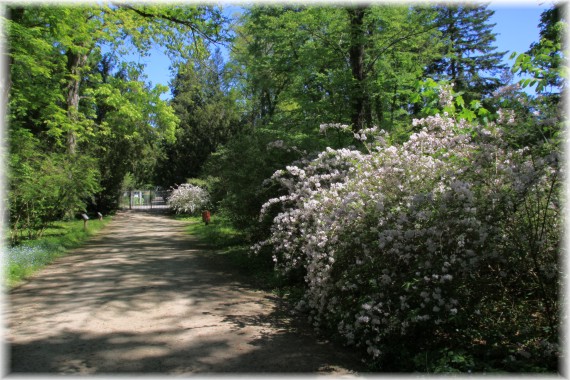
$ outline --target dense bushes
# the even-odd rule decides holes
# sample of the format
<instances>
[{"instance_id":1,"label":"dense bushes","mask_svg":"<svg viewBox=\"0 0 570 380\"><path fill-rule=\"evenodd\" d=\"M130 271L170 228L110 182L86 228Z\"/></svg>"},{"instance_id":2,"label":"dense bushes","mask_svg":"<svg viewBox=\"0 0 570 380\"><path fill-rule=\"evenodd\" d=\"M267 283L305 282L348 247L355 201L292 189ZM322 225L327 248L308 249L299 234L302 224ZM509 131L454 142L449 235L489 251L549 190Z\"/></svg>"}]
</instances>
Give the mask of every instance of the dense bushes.
<instances>
[{"instance_id":1,"label":"dense bushes","mask_svg":"<svg viewBox=\"0 0 570 380\"><path fill-rule=\"evenodd\" d=\"M61 153L46 153L41 150L39 140L26 130L13 128L10 132L10 138L11 150L7 167L8 201L10 216L10 235L11 243L15 244L24 239L34 239L40 237L48 226L56 220L73 218L76 213L86 208L86 202L93 198L93 194L100 190L99 179L99 174L96 168L96 160L87 156L70 157Z\"/></svg>"},{"instance_id":2,"label":"dense bushes","mask_svg":"<svg viewBox=\"0 0 570 380\"><path fill-rule=\"evenodd\" d=\"M291 134L265 129L243 131L210 157L206 164L202 175L207 181L213 204L217 211L223 212L231 222L235 226L246 232L250 240L265 234L267 229L258 223L259 211L264 202L273 197L280 195L284 191L270 182L266 182L272 173L305 155L307 151L312 151L313 145L320 143L301 133Z\"/></svg>"},{"instance_id":3,"label":"dense bushes","mask_svg":"<svg viewBox=\"0 0 570 380\"><path fill-rule=\"evenodd\" d=\"M446 114L414 121L415 126L422 129L402 144L391 144L387 135L370 130L354 135L368 148L368 154L348 149L328 149L313 160L304 160L274 174L273 180L287 190L286 195L274 198L263 206L262 215L280 213L272 220L271 235L255 249L267 246L273 249L276 266L282 272L303 270L306 286L305 298L299 306L308 309L315 326L336 330L347 343L366 348L373 364L389 370L389 362L399 357L397 370L462 371L505 370L520 371L553 370L557 369L559 309L558 297L559 277L558 252L561 225L559 192L561 183L558 154L554 152L545 157L537 157L531 148L511 149L504 141L502 127L493 123L484 126L456 119ZM453 352L443 347L457 347Z\"/></svg>"}]
</instances>

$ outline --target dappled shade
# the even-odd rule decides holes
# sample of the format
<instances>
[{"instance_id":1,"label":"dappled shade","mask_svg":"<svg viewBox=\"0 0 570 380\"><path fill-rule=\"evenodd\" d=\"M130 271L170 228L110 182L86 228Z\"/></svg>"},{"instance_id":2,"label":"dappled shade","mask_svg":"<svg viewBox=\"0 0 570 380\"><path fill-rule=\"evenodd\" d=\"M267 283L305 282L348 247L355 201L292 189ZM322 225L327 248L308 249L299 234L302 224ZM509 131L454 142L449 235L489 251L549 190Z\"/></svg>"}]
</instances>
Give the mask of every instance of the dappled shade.
<instances>
[{"instance_id":1,"label":"dappled shade","mask_svg":"<svg viewBox=\"0 0 570 380\"><path fill-rule=\"evenodd\" d=\"M229 372L321 372L344 373L358 362L354 357L316 339L309 328L292 321L276 296L251 289L245 280L228 270L216 252L183 234L187 224L156 213L131 212L122 214L113 221L106 232L69 256L58 260L27 283L13 290L8 297L8 313L9 371L16 373L77 373L82 374L139 372L154 373Z\"/></svg>"}]
</instances>

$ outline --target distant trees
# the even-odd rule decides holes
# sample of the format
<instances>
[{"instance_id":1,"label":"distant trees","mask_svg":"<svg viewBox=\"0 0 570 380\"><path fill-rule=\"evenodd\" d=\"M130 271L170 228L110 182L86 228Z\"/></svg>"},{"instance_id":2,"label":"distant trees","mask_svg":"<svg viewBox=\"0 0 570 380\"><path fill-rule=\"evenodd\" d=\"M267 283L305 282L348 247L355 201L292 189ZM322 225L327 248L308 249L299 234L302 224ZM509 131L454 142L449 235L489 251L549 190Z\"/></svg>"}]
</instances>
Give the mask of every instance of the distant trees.
<instances>
[{"instance_id":1,"label":"distant trees","mask_svg":"<svg viewBox=\"0 0 570 380\"><path fill-rule=\"evenodd\" d=\"M162 154L161 147L165 142L172 142L175 138L175 130L179 122L171 106L159 97L168 89L164 86L156 86L152 88L143 81L139 68L116 61L110 54L98 57L98 63L92 70L92 79L85 85L94 96L93 115L98 133L92 137L89 152L98 159L98 165L101 176L101 184L103 188L96 196L95 203L99 209L106 212L115 209L118 203L118 195L126 174L131 174L137 186L152 186L155 169L159 158Z\"/></svg>"},{"instance_id":2,"label":"distant trees","mask_svg":"<svg viewBox=\"0 0 570 380\"><path fill-rule=\"evenodd\" d=\"M225 143L239 128L240 117L235 90L231 89L227 83L227 73L222 60L220 51L216 50L212 56L201 59L190 59L178 67L176 75L172 83L172 97L171 105L177 118L180 120L175 131L176 139L171 141L164 141L161 147L164 151L155 170L155 182L167 188L173 185L185 183L188 178L196 177L200 174L202 167L209 156L217 149L219 145Z\"/></svg>"},{"instance_id":3,"label":"distant trees","mask_svg":"<svg viewBox=\"0 0 570 380\"><path fill-rule=\"evenodd\" d=\"M250 119L256 125L283 125L287 128L314 132L320 123L333 120L353 125L355 130L374 124L389 128L409 116L402 113L406 95L421 76L423 67L435 58L438 32L433 23L434 11L428 7L384 6L342 7L304 7L281 6L277 7L254 7L246 11L236 39L232 64L248 108Z\"/></svg>"},{"instance_id":4,"label":"distant trees","mask_svg":"<svg viewBox=\"0 0 570 380\"><path fill-rule=\"evenodd\" d=\"M489 95L501 85L501 74L508 68L502 61L505 52L497 52L494 44L496 34L492 32L494 24L489 23L494 11L487 9L487 5L452 5L441 5L436 7L438 12L436 22L440 30L443 43L441 50L441 56L429 65L426 70L426 75L436 80L447 80L453 83L455 91L463 93L464 100L468 103L473 100L480 100Z\"/></svg>"}]
</instances>

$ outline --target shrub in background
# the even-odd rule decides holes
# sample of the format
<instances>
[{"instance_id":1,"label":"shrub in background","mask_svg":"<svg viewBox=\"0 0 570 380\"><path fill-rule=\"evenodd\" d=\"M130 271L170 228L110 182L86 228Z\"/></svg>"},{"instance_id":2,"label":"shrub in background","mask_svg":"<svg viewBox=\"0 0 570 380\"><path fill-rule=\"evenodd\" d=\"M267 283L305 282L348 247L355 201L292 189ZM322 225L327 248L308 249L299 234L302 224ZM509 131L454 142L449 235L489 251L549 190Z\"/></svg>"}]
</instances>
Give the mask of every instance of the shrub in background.
<instances>
[{"instance_id":1,"label":"shrub in background","mask_svg":"<svg viewBox=\"0 0 570 380\"><path fill-rule=\"evenodd\" d=\"M284 133L267 129L245 131L237 135L208 159L201 177L208 180L211 185L210 189L213 205L227 217L232 224L246 232L249 241L252 237L265 236L265 228L258 224L259 211L263 203L276 196L281 195L282 189L265 182L273 172L298 159L303 154L296 146L303 146L303 142L306 137L302 135L290 136Z\"/></svg>"},{"instance_id":2,"label":"shrub in background","mask_svg":"<svg viewBox=\"0 0 570 380\"><path fill-rule=\"evenodd\" d=\"M171 209L178 214L196 214L209 205L210 199L207 191L200 187L189 184L183 184L172 190L167 202Z\"/></svg>"}]
</instances>

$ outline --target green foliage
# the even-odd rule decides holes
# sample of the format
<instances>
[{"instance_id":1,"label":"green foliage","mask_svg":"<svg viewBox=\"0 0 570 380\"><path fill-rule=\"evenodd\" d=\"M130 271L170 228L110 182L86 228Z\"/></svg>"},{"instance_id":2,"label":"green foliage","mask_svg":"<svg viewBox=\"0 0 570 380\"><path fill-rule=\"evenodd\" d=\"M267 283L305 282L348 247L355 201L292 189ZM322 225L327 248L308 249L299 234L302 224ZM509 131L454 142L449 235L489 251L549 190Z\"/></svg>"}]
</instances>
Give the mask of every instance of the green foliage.
<instances>
[{"instance_id":1,"label":"green foliage","mask_svg":"<svg viewBox=\"0 0 570 380\"><path fill-rule=\"evenodd\" d=\"M467 105L461 93L453 91L452 85L444 81L437 82L429 78L416 83L416 91L414 95L411 99L417 106L419 110L418 115L422 117L431 116L438 114L444 114L453 115L462 120L470 122L477 121L486 124L498 118L490 112L479 100L473 100ZM442 98L443 93L447 94L447 98ZM404 138L408 136L404 135Z\"/></svg>"},{"instance_id":2,"label":"green foliage","mask_svg":"<svg viewBox=\"0 0 570 380\"><path fill-rule=\"evenodd\" d=\"M89 199L96 192L96 208L105 211L117 208L117 197L121 182L127 173L132 173L137 183L146 185L152 181L156 163L162 152L160 146L174 141L178 119L169 105L159 97L168 89L163 86L150 87L144 83L140 66L120 62L119 57L134 46L141 55L147 54L153 43L165 46L173 59L202 53L206 45L199 41L221 41L227 39L222 25L225 21L218 8L209 6L134 6L123 4L115 5L25 7L9 6L6 22L8 32L11 82L9 104L9 116L10 128L24 128L41 141L37 146L45 155L68 153L70 162L76 161L75 166L89 168L86 175L94 177L95 156L99 165L101 187L81 186L82 180L67 182L67 186L79 186L73 192ZM13 194L24 205L14 207L11 212L20 212L32 204ZM58 209L58 205L40 207L35 201L33 209ZM110 53L101 57L101 47L110 45ZM13 217L20 221L30 219L30 225L32 217L21 215ZM50 159L57 167L64 157ZM20 157L11 161L27 160Z\"/></svg>"},{"instance_id":3,"label":"green foliage","mask_svg":"<svg viewBox=\"0 0 570 380\"><path fill-rule=\"evenodd\" d=\"M160 98L166 88L162 86L156 86L152 88L141 80L139 69L128 65L121 65L116 73L112 72L113 67L118 64L109 56L98 57L98 66L88 87L92 92L96 100L95 109L97 128L91 147L85 147L98 158L103 190L96 197L97 208L104 211L117 208L118 192L129 188L121 185L127 175L130 175L130 183L126 186L148 188L153 179L158 162L163 157L162 146L175 140L175 132L179 121L170 105Z\"/></svg>"},{"instance_id":4,"label":"green foliage","mask_svg":"<svg viewBox=\"0 0 570 380\"><path fill-rule=\"evenodd\" d=\"M8 164L8 198L10 210L10 221L11 243L18 243L22 238L33 239L40 237L46 228L56 220L73 217L77 212L85 210L86 204L99 189L99 179L95 161L89 157L76 157L73 161L65 154L53 153L49 154L41 152L40 143L29 131L21 129L12 129L10 133L10 144L12 148Z\"/></svg>"},{"instance_id":5,"label":"green foliage","mask_svg":"<svg viewBox=\"0 0 570 380\"><path fill-rule=\"evenodd\" d=\"M433 13L429 7L385 6L363 7L362 25L358 27L351 24L352 7L286 6L254 7L246 11L236 39L232 65L245 101L248 118L254 125L310 133L315 131L317 126L332 121L350 125L356 107L363 107L366 123L375 124L385 129L391 129L410 121L407 99L413 92L413 83L422 76L423 69L434 57L434 50L426 48L437 46L436 31L432 24ZM347 61L354 44L362 47L361 76L354 78L354 69ZM362 38L349 39L352 32L357 32Z\"/></svg>"},{"instance_id":6,"label":"green foliage","mask_svg":"<svg viewBox=\"0 0 570 380\"><path fill-rule=\"evenodd\" d=\"M187 220L193 222L188 227L187 231L191 234L198 236L214 248L227 248L229 247L247 244L243 231L235 228L223 214L213 214L211 217L211 221L207 226L202 222L201 217L175 216L176 219L183 220Z\"/></svg>"},{"instance_id":7,"label":"green foliage","mask_svg":"<svg viewBox=\"0 0 570 380\"><path fill-rule=\"evenodd\" d=\"M278 189L265 185L265 180L271 176L275 171L282 168L303 156L302 148L315 144L303 134L294 135L266 129L260 129L241 133L232 139L209 158L204 168L203 175L211 184L211 197L215 208L223 212L235 226L239 226L245 230L250 238L261 233L265 226L258 226L259 209L264 202L277 194ZM274 146L274 142L282 142L278 146Z\"/></svg>"},{"instance_id":8,"label":"green foliage","mask_svg":"<svg viewBox=\"0 0 570 380\"><path fill-rule=\"evenodd\" d=\"M522 79L519 82L523 88L529 86L536 86L536 93L554 92L559 97L564 87L564 81L566 78L566 69L564 65L563 37L566 33L567 25L563 18L561 6L557 5L543 12L541 16L540 33L540 41L532 44L530 49L526 53L518 54L514 51L511 55L511 59L516 57L516 61L512 68L513 73L527 74L531 77Z\"/></svg>"},{"instance_id":9,"label":"green foliage","mask_svg":"<svg viewBox=\"0 0 570 380\"><path fill-rule=\"evenodd\" d=\"M234 92L225 90L227 86L224 80L225 71L219 50L211 58L200 60L190 60L179 66L177 75L173 82L173 99L171 104L175 114L180 121L175 132L176 136L175 141L165 141L161 148L166 152L158 161L155 179L157 184L167 188L176 184L184 183L187 178L197 177L208 156L221 144L225 143L238 129L239 116Z\"/></svg>"}]
</instances>

